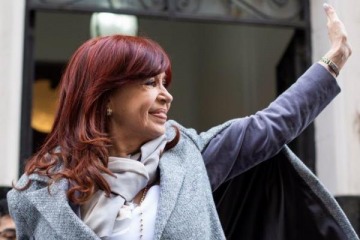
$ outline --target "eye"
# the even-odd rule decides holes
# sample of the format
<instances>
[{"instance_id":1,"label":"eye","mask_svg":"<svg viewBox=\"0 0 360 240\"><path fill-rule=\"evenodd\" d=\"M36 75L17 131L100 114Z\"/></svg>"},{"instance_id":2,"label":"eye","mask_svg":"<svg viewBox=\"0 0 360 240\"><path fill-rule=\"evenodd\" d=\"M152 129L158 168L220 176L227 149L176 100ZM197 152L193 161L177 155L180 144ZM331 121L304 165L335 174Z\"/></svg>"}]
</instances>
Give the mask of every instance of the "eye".
<instances>
[{"instance_id":1,"label":"eye","mask_svg":"<svg viewBox=\"0 0 360 240\"><path fill-rule=\"evenodd\" d=\"M149 78L151 79L147 79L144 81L144 85L149 86L156 87L157 84L155 79L153 78Z\"/></svg>"},{"instance_id":2,"label":"eye","mask_svg":"<svg viewBox=\"0 0 360 240\"><path fill-rule=\"evenodd\" d=\"M167 80L165 79L162 80L162 84L166 89L168 86L169 85Z\"/></svg>"}]
</instances>

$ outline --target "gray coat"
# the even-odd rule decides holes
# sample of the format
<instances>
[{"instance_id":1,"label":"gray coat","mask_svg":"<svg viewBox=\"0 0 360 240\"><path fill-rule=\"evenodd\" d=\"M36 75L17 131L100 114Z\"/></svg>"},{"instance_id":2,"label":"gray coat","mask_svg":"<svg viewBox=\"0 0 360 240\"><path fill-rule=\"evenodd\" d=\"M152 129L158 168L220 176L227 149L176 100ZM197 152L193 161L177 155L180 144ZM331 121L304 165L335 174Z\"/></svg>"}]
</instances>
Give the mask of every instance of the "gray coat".
<instances>
[{"instance_id":1,"label":"gray coat","mask_svg":"<svg viewBox=\"0 0 360 240\"><path fill-rule=\"evenodd\" d=\"M164 152L160 162L160 197L156 219L154 239L221 239L225 238L213 200L212 191L225 181L234 177L277 154L286 144L297 136L323 109L340 91L335 79L320 64L315 64L290 88L273 102L265 109L251 116L232 120L199 134L195 130L185 128L173 121L168 122L167 134L173 136L174 132L170 125L177 125L182 135L179 142L174 148ZM48 179L34 174L29 176L23 175L17 184L18 187L24 186L31 178L32 184L24 191L11 190L8 194L10 212L16 223L18 239L98 239L94 232L83 223L78 216L78 206L71 206L66 197L66 191L68 187L68 182L65 178L51 185L49 191L46 186ZM316 179L286 147L285 152L289 160L295 167L300 175L319 197L325 202L349 239L357 239L356 235L342 212L334 200Z\"/></svg>"}]
</instances>

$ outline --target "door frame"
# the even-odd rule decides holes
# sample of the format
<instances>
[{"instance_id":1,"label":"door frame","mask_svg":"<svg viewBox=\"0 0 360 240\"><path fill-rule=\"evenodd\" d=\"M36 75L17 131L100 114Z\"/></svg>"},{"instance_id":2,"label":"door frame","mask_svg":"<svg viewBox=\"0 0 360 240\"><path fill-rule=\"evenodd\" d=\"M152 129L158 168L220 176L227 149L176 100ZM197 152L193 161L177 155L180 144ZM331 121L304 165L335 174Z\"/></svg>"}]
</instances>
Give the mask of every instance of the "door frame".
<instances>
[{"instance_id":1,"label":"door frame","mask_svg":"<svg viewBox=\"0 0 360 240\"><path fill-rule=\"evenodd\" d=\"M206 17L193 14L181 14L175 11L174 1L169 1L169 9L166 13L147 11L143 10L139 11L123 9L111 9L69 6L65 7L60 4L53 4L49 5L35 4L30 0L26 1L25 20L23 70L22 94L21 107L21 117L19 173L23 173L26 160L33 154L33 150L31 122L32 96L32 85L34 81L35 65L34 51L36 22L35 21L36 13L40 11L55 12L65 12L88 13L104 11L125 14L129 14L143 17L159 19L165 19L174 21L200 22L245 25L265 26L294 29L297 43L298 44L294 44L294 53L299 53L300 64L295 64L295 73L302 73L311 63L311 42L310 9L309 0L300 1L303 3L301 16L303 21L288 22L271 19L240 19L228 16ZM315 147L308 146L302 147L297 147L293 150L300 156L310 156L311 161L308 165L314 172L315 160ZM308 133L294 141L312 143L314 142L314 133L313 126L310 126ZM285 86L278 83L278 92ZM287 85L292 82L286 82Z\"/></svg>"}]
</instances>

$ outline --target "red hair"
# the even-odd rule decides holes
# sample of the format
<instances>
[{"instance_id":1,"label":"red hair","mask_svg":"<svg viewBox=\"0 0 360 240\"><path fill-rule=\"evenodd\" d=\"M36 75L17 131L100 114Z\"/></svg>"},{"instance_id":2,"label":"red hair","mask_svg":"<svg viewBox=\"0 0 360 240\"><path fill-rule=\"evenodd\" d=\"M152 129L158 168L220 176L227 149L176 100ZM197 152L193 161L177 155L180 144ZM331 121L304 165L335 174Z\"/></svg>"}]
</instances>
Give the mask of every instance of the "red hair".
<instances>
[{"instance_id":1,"label":"red hair","mask_svg":"<svg viewBox=\"0 0 360 240\"><path fill-rule=\"evenodd\" d=\"M74 203L80 204L88 200L97 189L101 189L109 196L111 189L101 173L113 174L108 170L108 148L111 144L108 133L107 126L106 107L111 93L116 89L131 81L153 77L165 71L168 85L171 80L171 66L169 58L163 49L153 41L145 38L116 35L113 36L101 37L89 40L79 47L70 60L61 80L59 106L55 118L53 129L40 149L26 164L25 171L28 175L34 173L47 176L53 181L63 178L67 178L71 184L67 194L70 201ZM176 136L169 144L166 149L175 145L179 138L178 132Z\"/></svg>"}]
</instances>

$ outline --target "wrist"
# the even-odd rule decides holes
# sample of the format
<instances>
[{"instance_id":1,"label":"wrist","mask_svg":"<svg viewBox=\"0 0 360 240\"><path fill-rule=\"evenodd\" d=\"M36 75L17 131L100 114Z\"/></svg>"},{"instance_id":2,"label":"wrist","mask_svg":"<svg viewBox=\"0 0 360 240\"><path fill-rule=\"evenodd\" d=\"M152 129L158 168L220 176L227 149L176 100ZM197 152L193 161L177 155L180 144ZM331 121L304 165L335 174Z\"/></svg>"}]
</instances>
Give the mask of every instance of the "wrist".
<instances>
[{"instance_id":1,"label":"wrist","mask_svg":"<svg viewBox=\"0 0 360 240\"><path fill-rule=\"evenodd\" d=\"M343 44L339 46L334 46L326 53L324 57L330 60L338 66L339 72L351 54L350 46L349 48L346 44L345 47Z\"/></svg>"},{"instance_id":2,"label":"wrist","mask_svg":"<svg viewBox=\"0 0 360 240\"><path fill-rule=\"evenodd\" d=\"M329 59L328 58L324 56L325 57L322 57L319 63L325 67L335 78L339 75L339 69L337 65Z\"/></svg>"}]
</instances>

